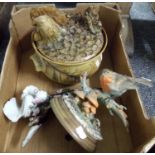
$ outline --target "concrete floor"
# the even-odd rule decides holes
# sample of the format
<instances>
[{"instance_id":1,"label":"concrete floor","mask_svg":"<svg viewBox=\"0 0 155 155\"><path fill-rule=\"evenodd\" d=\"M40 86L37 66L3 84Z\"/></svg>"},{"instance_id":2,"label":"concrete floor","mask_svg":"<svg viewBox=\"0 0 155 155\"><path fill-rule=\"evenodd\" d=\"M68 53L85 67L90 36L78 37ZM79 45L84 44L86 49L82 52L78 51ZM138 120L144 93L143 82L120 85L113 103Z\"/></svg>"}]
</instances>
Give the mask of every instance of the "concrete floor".
<instances>
[{"instance_id":1,"label":"concrete floor","mask_svg":"<svg viewBox=\"0 0 155 155\"><path fill-rule=\"evenodd\" d=\"M130 16L131 18L134 35L134 39L135 47L133 56L130 60L132 66L136 76L139 77L145 77L151 79L154 83L155 81L155 32L155 14L152 9L150 3L133 3L133 5L130 11ZM149 88L144 86L140 86L139 89L144 105L148 115L149 117L155 116L155 82L153 88Z\"/></svg>"}]
</instances>

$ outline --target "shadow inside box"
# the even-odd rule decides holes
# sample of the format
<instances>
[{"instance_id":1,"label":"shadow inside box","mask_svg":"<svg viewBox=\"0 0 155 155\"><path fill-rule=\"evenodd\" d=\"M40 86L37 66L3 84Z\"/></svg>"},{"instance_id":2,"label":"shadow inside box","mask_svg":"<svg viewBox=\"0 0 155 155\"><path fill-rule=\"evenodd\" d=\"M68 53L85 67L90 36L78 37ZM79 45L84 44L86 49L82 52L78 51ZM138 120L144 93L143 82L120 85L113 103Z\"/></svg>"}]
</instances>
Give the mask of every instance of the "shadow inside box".
<instances>
[{"instance_id":1,"label":"shadow inside box","mask_svg":"<svg viewBox=\"0 0 155 155\"><path fill-rule=\"evenodd\" d=\"M9 41L9 33L8 36L4 37L2 41L1 43L0 41L0 75L1 73L2 67L5 54L6 49Z\"/></svg>"},{"instance_id":2,"label":"shadow inside box","mask_svg":"<svg viewBox=\"0 0 155 155\"><path fill-rule=\"evenodd\" d=\"M1 74L1 70L2 66L5 53L7 45L9 41L10 35L9 31L9 27L10 15L11 17L10 13L14 4L17 4L15 3L3 3L2 7L0 9L0 72Z\"/></svg>"},{"instance_id":3,"label":"shadow inside box","mask_svg":"<svg viewBox=\"0 0 155 155\"><path fill-rule=\"evenodd\" d=\"M134 44L135 42L134 49L134 54L132 58L130 58L130 60L133 70L135 73L136 77L144 77L152 80L154 84L155 80L155 37L154 38L155 32L155 21L148 21L136 20L132 20L132 23L134 35ZM149 88L142 86L140 86L139 89L140 94L144 104L144 106L149 117L155 116L155 102L154 104L155 98L155 86L151 87L153 88Z\"/></svg>"}]
</instances>

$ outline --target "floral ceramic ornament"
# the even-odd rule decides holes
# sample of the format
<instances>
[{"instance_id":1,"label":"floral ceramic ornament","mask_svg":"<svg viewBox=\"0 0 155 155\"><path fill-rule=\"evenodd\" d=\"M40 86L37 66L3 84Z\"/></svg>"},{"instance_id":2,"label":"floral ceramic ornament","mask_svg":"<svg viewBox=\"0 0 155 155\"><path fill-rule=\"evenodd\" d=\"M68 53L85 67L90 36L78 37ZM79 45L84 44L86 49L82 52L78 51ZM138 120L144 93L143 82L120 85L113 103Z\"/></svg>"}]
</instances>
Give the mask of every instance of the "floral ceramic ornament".
<instances>
[{"instance_id":1,"label":"floral ceramic ornament","mask_svg":"<svg viewBox=\"0 0 155 155\"><path fill-rule=\"evenodd\" d=\"M13 98L6 102L6 103L3 108L3 112L8 119L14 123L19 121L19 119L24 118L29 118L29 125L30 129L27 135L22 144L23 147L27 144L32 137L37 131L41 126L43 122L42 123L43 118L47 116L48 110L51 108L46 107L45 101L47 101L49 97L47 92L42 90L40 90L36 87L32 85L28 86L24 89L22 94L21 97L22 102L20 108L15 98ZM42 102L44 104L41 106Z\"/></svg>"},{"instance_id":2,"label":"floral ceramic ornament","mask_svg":"<svg viewBox=\"0 0 155 155\"><path fill-rule=\"evenodd\" d=\"M120 96L128 90L136 89L138 83L143 84L147 86L152 86L152 82L150 80L142 78L134 78L124 75L119 74L108 69L104 69L100 77L100 81L101 89L91 88L87 83L87 75L86 73L81 76L81 87L68 87L68 89L62 89L50 95L46 91L40 90L36 87L31 85L26 87L23 91L21 98L21 106L18 106L15 98L10 99L4 106L3 111L5 115L10 121L15 122L22 118L29 118L29 125L30 129L26 137L23 141L22 145L23 147L29 142L32 137L38 130L42 125L42 124L48 120L49 113L51 108L60 122L72 137L84 148L88 151L93 151L96 145L96 141L103 140L100 127L100 120L96 118L97 108L101 105L105 105L111 115L115 115L119 117L123 123L125 127L128 127L127 115L125 114L126 107L116 102L115 99Z\"/></svg>"}]
</instances>

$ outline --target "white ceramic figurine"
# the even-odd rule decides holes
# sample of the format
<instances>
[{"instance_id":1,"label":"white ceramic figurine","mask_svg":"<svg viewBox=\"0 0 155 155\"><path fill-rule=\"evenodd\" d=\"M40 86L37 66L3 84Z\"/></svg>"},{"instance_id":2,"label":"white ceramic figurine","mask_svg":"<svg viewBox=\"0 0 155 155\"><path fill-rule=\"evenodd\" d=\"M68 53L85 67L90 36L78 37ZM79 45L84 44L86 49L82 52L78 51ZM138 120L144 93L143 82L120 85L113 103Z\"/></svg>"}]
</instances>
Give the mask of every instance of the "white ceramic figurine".
<instances>
[{"instance_id":1,"label":"white ceramic figurine","mask_svg":"<svg viewBox=\"0 0 155 155\"><path fill-rule=\"evenodd\" d=\"M23 147L27 144L32 137L42 125L42 122L40 118L45 117L48 110L49 109L44 108L44 102L46 102L47 101L49 97L47 92L42 90L40 90L36 87L32 85L28 85L23 91L21 98L22 101L20 107L16 100L16 98L12 98L8 101L7 101L5 105L4 104L3 112L8 119L12 122L14 122L14 123L19 121L19 119L24 118L29 118L29 123L30 129L27 135L22 144ZM43 104L43 106L38 106L41 104ZM46 105L45 106L46 108ZM41 116L43 117L40 117Z\"/></svg>"}]
</instances>

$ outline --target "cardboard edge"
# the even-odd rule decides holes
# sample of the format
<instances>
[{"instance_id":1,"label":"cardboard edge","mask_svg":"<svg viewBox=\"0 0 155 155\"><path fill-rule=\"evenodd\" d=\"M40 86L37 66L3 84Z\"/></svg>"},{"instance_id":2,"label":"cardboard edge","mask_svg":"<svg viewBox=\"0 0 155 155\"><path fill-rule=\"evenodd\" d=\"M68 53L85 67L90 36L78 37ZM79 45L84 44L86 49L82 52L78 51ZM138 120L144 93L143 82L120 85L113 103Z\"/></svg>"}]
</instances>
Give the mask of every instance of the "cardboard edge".
<instances>
[{"instance_id":1,"label":"cardboard edge","mask_svg":"<svg viewBox=\"0 0 155 155\"><path fill-rule=\"evenodd\" d=\"M103 2L105 3L78 3L77 2L76 7L81 7L82 5L82 7L90 5L88 6L93 5L94 5L94 4L99 7L102 6L103 6L111 10L112 11L114 11L118 13L122 13L121 12L119 5L116 3L106 2L108 3Z\"/></svg>"},{"instance_id":2,"label":"cardboard edge","mask_svg":"<svg viewBox=\"0 0 155 155\"><path fill-rule=\"evenodd\" d=\"M8 44L4 58L2 66L2 69L0 79L0 95L3 87L3 82L5 79L6 69L5 71L6 65L7 60L6 62L7 58L8 60L9 52L9 48L12 43L13 40L12 39L11 37L8 43ZM0 146L0 152L3 152L4 154L6 146L6 142L8 138L8 135L4 135L3 134L2 139L4 139L4 142L2 146ZM7 127L9 128L10 121L9 123L8 121ZM0 107L1 109L3 106L1 102ZM0 118L2 119L2 122L5 118L5 116L3 115L4 118ZM14 91L15 93L15 90ZM2 116L2 113L1 114Z\"/></svg>"},{"instance_id":3,"label":"cardboard edge","mask_svg":"<svg viewBox=\"0 0 155 155\"><path fill-rule=\"evenodd\" d=\"M155 2L152 2L151 6L155 14Z\"/></svg>"},{"instance_id":4,"label":"cardboard edge","mask_svg":"<svg viewBox=\"0 0 155 155\"><path fill-rule=\"evenodd\" d=\"M116 2L119 6L122 13L122 15L129 15L131 7L132 7L132 3L134 2L128 2L130 1L126 2Z\"/></svg>"},{"instance_id":5,"label":"cardboard edge","mask_svg":"<svg viewBox=\"0 0 155 155\"><path fill-rule=\"evenodd\" d=\"M0 90L1 90L3 82L4 78L5 79L4 75L5 75L6 61L8 58L8 53L10 52L8 52L11 44L13 40L11 37L9 40L5 54L2 66L0 80Z\"/></svg>"},{"instance_id":6,"label":"cardboard edge","mask_svg":"<svg viewBox=\"0 0 155 155\"><path fill-rule=\"evenodd\" d=\"M136 150L134 151L137 153L147 153L155 144L155 137L153 138L148 141L144 143L145 144L141 146Z\"/></svg>"},{"instance_id":7,"label":"cardboard edge","mask_svg":"<svg viewBox=\"0 0 155 155\"><path fill-rule=\"evenodd\" d=\"M146 122L149 123L150 123L150 125L152 128L153 131L155 128L155 117L151 117L149 118L144 107L143 100L142 102L141 96L138 90L135 90L136 95L140 105L140 107L142 111L143 117L144 115L144 119L146 119ZM137 150L132 150L135 152L145 153L149 151L153 146L154 144L155 146L155 135L153 134L152 134L148 141L144 142L140 147L139 146ZM132 67L130 63L129 58L126 52L125 51L125 46L123 42L123 38L121 36L122 24L120 24L119 38L121 42L123 48L123 52L126 60L127 65L129 69L129 72L130 76L135 77L135 75L132 69ZM119 20L121 23L121 15L119 15Z\"/></svg>"},{"instance_id":8,"label":"cardboard edge","mask_svg":"<svg viewBox=\"0 0 155 155\"><path fill-rule=\"evenodd\" d=\"M11 18L12 16L16 11L17 9L16 10L16 6L15 4L12 8L11 13Z\"/></svg>"},{"instance_id":9,"label":"cardboard edge","mask_svg":"<svg viewBox=\"0 0 155 155\"><path fill-rule=\"evenodd\" d=\"M35 7L48 6L55 6L55 4L49 4L51 3L47 4L20 4L14 5L14 6L11 13L13 13L10 15L15 15L13 14L19 11L24 8Z\"/></svg>"},{"instance_id":10,"label":"cardboard edge","mask_svg":"<svg viewBox=\"0 0 155 155\"><path fill-rule=\"evenodd\" d=\"M122 25L121 20L121 16L119 15L120 26L122 27L120 27L119 38L120 38L123 49L123 52L127 61L127 63L129 70L131 76L134 77L135 77L135 75L132 68L129 58L126 51L125 50L125 45L124 45L122 36L121 32L123 28ZM149 119L149 118L146 111L144 107L143 100L142 102L141 96L138 90L136 90L136 93L141 107L145 118L148 119Z\"/></svg>"}]
</instances>

